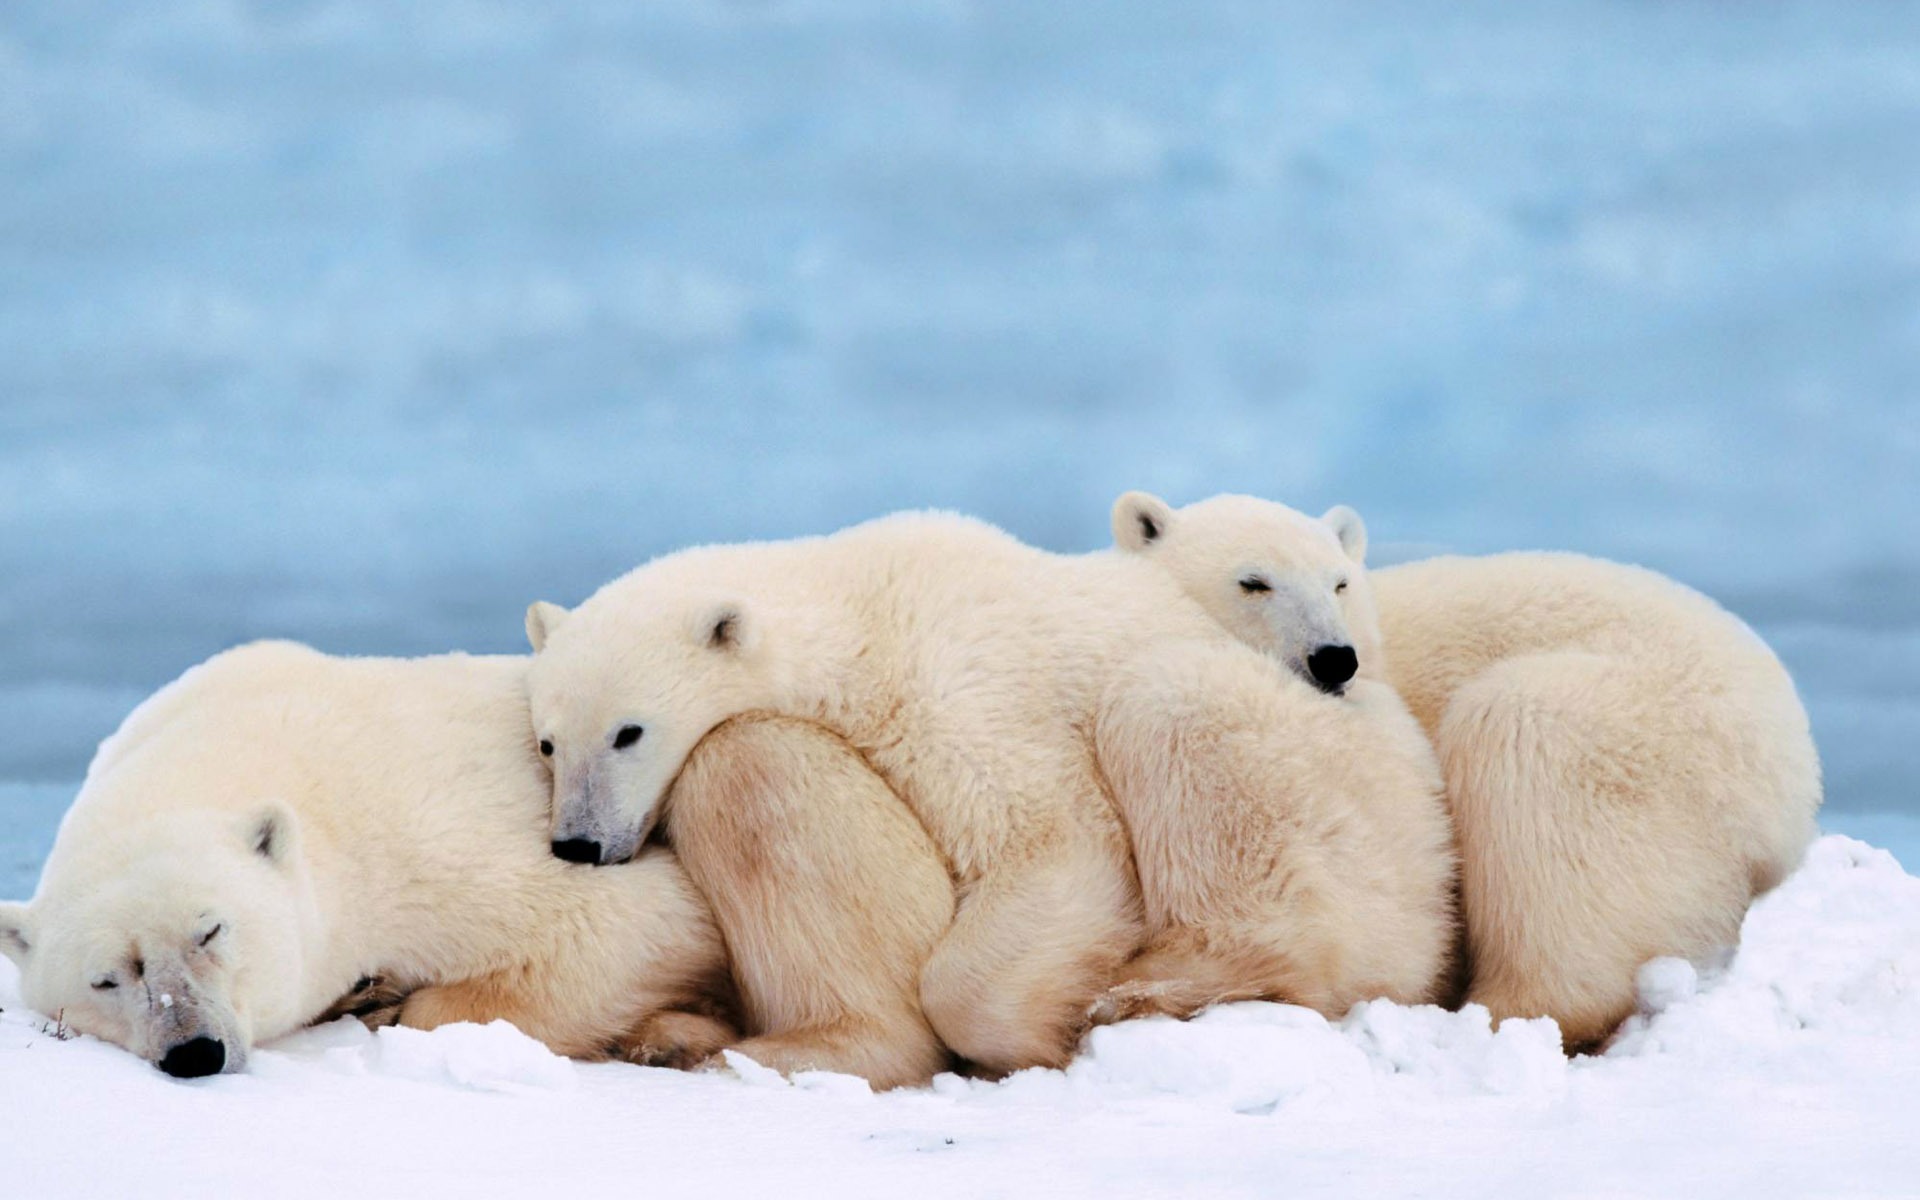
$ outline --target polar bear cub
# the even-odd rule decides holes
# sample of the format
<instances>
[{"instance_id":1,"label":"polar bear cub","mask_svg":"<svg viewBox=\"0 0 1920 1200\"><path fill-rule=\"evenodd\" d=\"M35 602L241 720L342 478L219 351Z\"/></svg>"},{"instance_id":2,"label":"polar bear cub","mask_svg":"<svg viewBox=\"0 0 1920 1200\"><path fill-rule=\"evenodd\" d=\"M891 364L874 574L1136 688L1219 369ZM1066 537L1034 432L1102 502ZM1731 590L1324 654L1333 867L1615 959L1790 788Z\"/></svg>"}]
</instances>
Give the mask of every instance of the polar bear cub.
<instances>
[{"instance_id":1,"label":"polar bear cub","mask_svg":"<svg viewBox=\"0 0 1920 1200\"><path fill-rule=\"evenodd\" d=\"M1365 668L1370 678L1379 678L1381 633L1365 563L1367 532L1357 511L1338 505L1317 519L1278 504L1249 497L1224 495L1175 511L1155 495L1130 491L1116 500L1111 518L1116 547L1152 562L1239 641L1277 657L1296 675L1323 691L1338 694ZM1178 537L1168 536L1177 522Z\"/></svg>"},{"instance_id":2,"label":"polar bear cub","mask_svg":"<svg viewBox=\"0 0 1920 1200\"><path fill-rule=\"evenodd\" d=\"M1365 592L1349 548L1365 534L1356 517L1329 526L1303 518L1265 531L1273 544L1260 556L1243 536L1181 526L1178 556L1159 555L1172 514L1123 500L1114 513L1119 545L1173 578L1217 621L1254 646L1280 645L1301 679L1261 662L1251 671L1212 642L1172 639L1146 647L1113 683L1096 729L1096 749L1132 837L1148 914L1150 941L1103 1004L1115 1015L1154 1011L1184 1016L1203 1004L1238 998L1285 999L1335 1016L1359 1000L1382 997L1413 1004L1444 999L1457 969L1453 838L1433 749L1397 694L1379 681L1354 678L1355 643L1378 639L1356 601Z\"/></svg>"},{"instance_id":3,"label":"polar bear cub","mask_svg":"<svg viewBox=\"0 0 1920 1200\"><path fill-rule=\"evenodd\" d=\"M959 898L954 919L920 973L921 1000L934 1029L953 1051L990 1070L1065 1064L1086 1024L1088 1007L1140 941L1140 905L1124 831L1101 785L1085 735L1106 674L1136 630L1167 624L1137 587L1085 576L1078 563L1032 549L986 524L946 514L903 514L814 539L692 548L659 558L608 584L571 612L540 602L528 611L533 733L551 768L554 854L582 861L618 864L634 852L662 813L661 798L706 730L743 712L771 712L818 723L847 739L906 803L948 863ZM1205 618L1168 586L1158 590L1200 635ZM862 902L888 904L889 884ZM1116 558L1108 568L1150 577Z\"/></svg>"},{"instance_id":4,"label":"polar bear cub","mask_svg":"<svg viewBox=\"0 0 1920 1200\"><path fill-rule=\"evenodd\" d=\"M1595 1045L1632 1011L1636 968L1659 955L1706 958L1734 941L1750 900L1793 869L1813 835L1821 778L1806 716L1784 667L1748 627L1701 595L1652 572L1575 555L1534 553L1429 560L1368 574L1364 569L1365 530L1352 510L1335 509L1318 521L1270 501L1225 495L1174 510L1154 496L1131 492L1115 506L1115 535L1121 547L1163 567L1227 628L1323 688L1331 684L1314 663L1323 647L1353 647L1355 677L1391 682L1437 745L1459 841L1471 981L1468 996L1500 1017L1550 1015L1573 1048Z\"/></svg>"},{"instance_id":5,"label":"polar bear cub","mask_svg":"<svg viewBox=\"0 0 1920 1200\"><path fill-rule=\"evenodd\" d=\"M818 539L689 549L658 559L607 585L573 612L538 603L528 612L534 733L552 768L555 854L583 862L622 862L660 817L660 798L705 730L741 712L765 711L821 723L850 741L914 811L950 865L960 894L956 918L921 974L921 997L932 1026L957 1053L992 1070L1063 1064L1090 1017L1178 1010L1241 995L1281 996L1335 1011L1367 995L1426 999L1449 948L1450 846L1432 751L1396 701L1335 707L1226 634L1161 571L1121 554L1049 555L980 522L943 514L899 514ZM1313 734L1294 737L1294 713Z\"/></svg>"}]
</instances>

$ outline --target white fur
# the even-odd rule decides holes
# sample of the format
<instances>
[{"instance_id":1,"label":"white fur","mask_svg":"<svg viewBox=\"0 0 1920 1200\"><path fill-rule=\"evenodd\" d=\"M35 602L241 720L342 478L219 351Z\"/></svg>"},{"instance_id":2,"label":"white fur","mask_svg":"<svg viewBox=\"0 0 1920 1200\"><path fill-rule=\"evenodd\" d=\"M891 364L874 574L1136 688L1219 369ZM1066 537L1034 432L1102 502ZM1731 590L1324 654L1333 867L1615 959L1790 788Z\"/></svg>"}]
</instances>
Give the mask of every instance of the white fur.
<instances>
[{"instance_id":1,"label":"white fur","mask_svg":"<svg viewBox=\"0 0 1920 1200\"><path fill-rule=\"evenodd\" d=\"M1456 944L1453 838L1432 747L1397 696L1386 685L1364 680L1340 696L1323 695L1266 661L1248 660L1241 646L1173 639L1145 650L1115 677L1095 728L1101 765L1129 828L1147 911L1149 940L1100 1005L1105 1019L1159 1012L1179 1016L1227 999L1281 999L1336 1016L1366 998L1419 1004L1443 999Z\"/></svg>"},{"instance_id":2,"label":"white fur","mask_svg":"<svg viewBox=\"0 0 1920 1200\"><path fill-rule=\"evenodd\" d=\"M1308 656L1324 645L1350 645L1356 650L1365 676L1367 663L1378 660L1379 630L1364 566L1367 532L1356 511L1340 505L1318 519L1274 503L1243 496L1223 495L1176 510L1154 495L1130 491L1114 503L1112 526L1120 549L1158 567L1239 641L1280 658L1295 674L1311 683Z\"/></svg>"},{"instance_id":3,"label":"white fur","mask_svg":"<svg viewBox=\"0 0 1920 1200\"><path fill-rule=\"evenodd\" d=\"M1437 744L1462 841L1464 903L1475 966L1471 996L1501 1016L1554 1015L1572 1045L1603 1039L1634 1007L1634 974L1642 963L1662 955L1705 960L1735 942L1751 898L1777 884L1797 865L1813 837L1821 790L1819 762L1804 709L1786 669L1749 627L1704 596L1653 572L1571 554L1519 553L1477 558L1440 558L1379 571L1373 579L1387 651L1386 672Z\"/></svg>"},{"instance_id":4,"label":"white fur","mask_svg":"<svg viewBox=\"0 0 1920 1200\"><path fill-rule=\"evenodd\" d=\"M1366 529L1352 509L1336 509L1320 520L1244 498L1224 497L1179 512L1147 493L1132 492L1116 501L1111 520L1120 551L1169 579L1240 642L1274 652L1288 670L1226 654L1216 645L1171 640L1143 653L1115 683L1099 727L1100 757L1132 835L1154 940L1111 999L1117 1014L1180 1010L1179 995L1197 979L1264 981L1258 991L1337 1013L1361 998L1384 996L1407 1003L1440 999L1455 944L1453 838L1432 747L1391 687L1367 678L1319 696L1306 663L1311 652L1326 645L1378 644L1362 567Z\"/></svg>"},{"instance_id":5,"label":"white fur","mask_svg":"<svg viewBox=\"0 0 1920 1200\"><path fill-rule=\"evenodd\" d=\"M701 741L670 792L666 829L689 876L708 899L725 939L750 1038L734 1048L760 1065L782 1071L826 1070L861 1075L878 1087L927 1083L950 1059L921 1010L919 975L953 918L956 897L944 862L927 835L890 789L844 741L809 723L760 714L727 721Z\"/></svg>"},{"instance_id":6,"label":"white fur","mask_svg":"<svg viewBox=\"0 0 1920 1200\"><path fill-rule=\"evenodd\" d=\"M1154 743L1166 725L1127 729L1137 710L1110 702L1112 685L1132 681L1190 709L1195 736L1242 736L1294 702L1319 702L1227 636L1163 574L1125 555L1046 555L978 522L942 514L905 514L801 542L696 548L659 559L610 584L569 615L543 606L528 621L540 645L531 676L535 736L553 744L554 838L594 840L616 862L643 838L689 751L714 725L742 712L769 711L818 722L845 736L913 809L948 862L961 891L958 915L922 975L921 996L936 1031L965 1057L999 1070L1065 1060L1095 998L1147 933L1129 843L1094 747ZM1438 814L1429 749L1420 744L1408 775L1410 799ZM1205 796L1166 797L1155 789L1194 782L1140 778L1131 799L1172 808ZM1261 797L1269 785L1221 771L1206 794ZM1141 655L1193 642L1198 673ZM1175 838L1209 835L1202 810L1200 826L1163 825ZM1221 760L1262 771L1275 763L1256 754ZM615 749L617 731L635 725L646 732L625 749ZM1445 909L1444 887L1430 888L1421 912ZM1448 873L1442 834L1435 876ZM1244 689L1261 693L1250 710Z\"/></svg>"},{"instance_id":7,"label":"white fur","mask_svg":"<svg viewBox=\"0 0 1920 1200\"><path fill-rule=\"evenodd\" d=\"M1312 519L1280 505L1247 497L1220 497L1176 510L1150 497L1161 534L1139 556L1162 564L1236 635L1293 663L1298 649L1289 618L1273 619L1269 608L1343 610L1365 679L1383 679L1395 686L1439 750L1461 848L1463 901L1472 967L1471 997L1501 1016L1553 1015L1575 1046L1596 1042L1632 1009L1635 970L1654 956L1705 957L1734 940L1750 899L1789 873L1811 839L1820 790L1818 762L1804 712L1784 668L1750 629L1706 598L1652 572L1563 553L1437 559L1367 574L1353 560L1338 604L1327 588L1336 562ZM1251 563L1263 564L1306 594L1287 603L1239 592L1233 582ZM1328 514L1327 534L1358 521Z\"/></svg>"},{"instance_id":8,"label":"white fur","mask_svg":"<svg viewBox=\"0 0 1920 1200\"><path fill-rule=\"evenodd\" d=\"M706 909L668 852L652 850L618 870L571 869L548 854L545 834L548 782L527 734L524 659L451 656L418 660L334 659L289 643L260 643L218 655L144 703L98 752L80 796L64 820L32 904L0 910L7 951L21 964L24 1000L75 1027L158 1062L170 1048L199 1035L223 1042L229 1071L241 1069L250 1046L302 1026L369 975L408 993L401 1020L429 1026L473 1016L511 1018L561 1052L594 1057L655 1039L662 1009L703 1002L724 980L724 950ZM724 1040L724 1027L687 1012L679 1032ZM701 1056L718 1044L685 1047Z\"/></svg>"}]
</instances>

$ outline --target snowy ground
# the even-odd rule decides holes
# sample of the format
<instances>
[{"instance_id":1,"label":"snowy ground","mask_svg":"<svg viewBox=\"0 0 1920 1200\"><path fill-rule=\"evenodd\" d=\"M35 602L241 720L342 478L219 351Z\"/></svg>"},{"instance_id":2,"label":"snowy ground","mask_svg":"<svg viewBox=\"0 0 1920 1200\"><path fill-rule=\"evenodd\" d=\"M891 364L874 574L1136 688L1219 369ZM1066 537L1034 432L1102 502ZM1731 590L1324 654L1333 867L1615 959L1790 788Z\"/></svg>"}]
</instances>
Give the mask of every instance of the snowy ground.
<instances>
[{"instance_id":1,"label":"snowy ground","mask_svg":"<svg viewBox=\"0 0 1920 1200\"><path fill-rule=\"evenodd\" d=\"M1482 1014L1368 1004L1337 1024L1283 1005L1238 1004L1184 1025L1154 1019L1101 1031L1067 1072L1029 1072L997 1085L943 1078L932 1090L875 1096L850 1078L746 1079L560 1061L506 1026L370 1033L349 1022L305 1033L257 1055L251 1074L182 1084L100 1043L59 1040L16 1004L13 974L0 963L0 1163L9 1196L137 1195L156 1198L232 1194L237 1181L278 1197L408 1194L422 1197L635 1194L745 1196L1269 1196L1888 1197L1920 1195L1920 907L1920 884L1883 852L1843 837L1826 837L1794 878L1754 907L1733 963L1703 976L1671 959L1642 972L1646 1008L1603 1057L1564 1060L1549 1022L1511 1022L1492 1032Z\"/></svg>"}]
</instances>

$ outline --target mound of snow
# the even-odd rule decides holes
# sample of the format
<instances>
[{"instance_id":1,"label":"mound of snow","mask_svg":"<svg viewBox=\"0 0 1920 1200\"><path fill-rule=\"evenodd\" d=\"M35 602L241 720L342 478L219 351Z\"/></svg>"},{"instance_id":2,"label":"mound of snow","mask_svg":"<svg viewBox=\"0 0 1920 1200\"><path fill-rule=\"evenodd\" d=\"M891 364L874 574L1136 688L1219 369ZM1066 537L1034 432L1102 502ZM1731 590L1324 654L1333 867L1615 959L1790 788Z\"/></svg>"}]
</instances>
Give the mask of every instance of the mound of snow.
<instances>
[{"instance_id":1,"label":"mound of snow","mask_svg":"<svg viewBox=\"0 0 1920 1200\"><path fill-rule=\"evenodd\" d=\"M1669 1053L1701 1061L1758 1063L1779 1054L1808 1052L1830 1038L1915 1038L1920 1032L1920 880L1904 873L1890 854L1848 838L1831 835L1815 844L1801 870L1750 910L1739 951L1729 964L1696 964L1665 958L1647 964L1638 979L1643 1012L1629 1020L1601 1057L1565 1058L1557 1026L1550 1019L1492 1021L1486 1009L1472 1004L1457 1012L1376 1001L1363 1004L1335 1023L1305 1008L1263 1003L1227 1005L1184 1023L1156 1017L1094 1030L1081 1057L1063 1072L1028 1070L997 1084L942 1077L935 1090L954 1098L1087 1105L1124 1097L1169 1096L1238 1113L1277 1113L1296 1105L1314 1110L1491 1095L1547 1101L1564 1094L1574 1073L1604 1072L1610 1062Z\"/></svg>"},{"instance_id":2,"label":"mound of snow","mask_svg":"<svg viewBox=\"0 0 1920 1200\"><path fill-rule=\"evenodd\" d=\"M1764 1049L1784 1052L1837 1039L1912 1039L1920 1028L1920 880L1903 872L1891 854L1844 836L1827 836L1814 845L1801 869L1787 882L1755 903L1744 923L1740 947L1728 967L1710 971L1694 985L1671 986L1686 965L1660 959L1641 971L1644 1014L1629 1021L1608 1051L1609 1057L1670 1053L1700 1060Z\"/></svg>"},{"instance_id":3,"label":"mound of snow","mask_svg":"<svg viewBox=\"0 0 1920 1200\"><path fill-rule=\"evenodd\" d=\"M1186 1022L1154 1017L1093 1030L1082 1055L1063 1072L1033 1070L994 1084L943 1076L935 1085L940 1094L976 1100L1097 1105L1118 1098L1179 1097L1186 1102L1243 1114L1275 1114L1296 1105L1324 1114L1336 1106L1352 1110L1393 1093L1406 1099L1472 1095L1552 1096L1564 1089L1568 1065L1557 1028L1551 1020L1508 1020L1495 1029L1486 1010L1476 1005L1454 1013L1433 1006L1407 1007L1380 1000L1357 1006L1343 1021L1331 1022L1309 1008L1253 1002L1223 1006Z\"/></svg>"},{"instance_id":4,"label":"mound of snow","mask_svg":"<svg viewBox=\"0 0 1920 1200\"><path fill-rule=\"evenodd\" d=\"M1643 1007L1601 1055L1566 1060L1548 1020L1491 1022L1486 1012L1364 1003L1338 1022L1283 1004L1233 1004L1183 1024L1156 1018L1098 1030L1066 1071L1024 1071L996 1084L943 1075L930 1090L873 1095L860 1080L818 1073L786 1081L736 1054L730 1072L696 1075L620 1065L571 1065L503 1023L371 1033L349 1021L307 1031L257 1051L249 1074L178 1084L111 1046L56 1037L45 1019L19 1010L15 972L0 964L0 1127L8 1130L8 1195L207 1195L250 1184L263 1193L333 1199L374 1179L430 1180L433 1193L520 1196L645 1182L666 1193L766 1187L788 1197L886 1191L974 1198L1030 1188L1105 1199L1174 1193L1331 1195L1534 1196L1557 1187L1586 1193L1721 1196L1912 1194L1920 1168L1909 1115L1920 1102L1920 884L1884 852L1837 835L1820 840L1793 878L1752 907L1738 952L1724 963L1650 962L1639 978ZM106 1114L115 1154L99 1153Z\"/></svg>"},{"instance_id":5,"label":"mound of snow","mask_svg":"<svg viewBox=\"0 0 1920 1200\"><path fill-rule=\"evenodd\" d=\"M374 1072L422 1082L443 1083L478 1091L515 1091L523 1089L565 1089L574 1085L573 1065L503 1020L483 1025L468 1023L449 1025L429 1032L403 1028L380 1029L370 1064Z\"/></svg>"},{"instance_id":6,"label":"mound of snow","mask_svg":"<svg viewBox=\"0 0 1920 1200\"><path fill-rule=\"evenodd\" d=\"M261 1077L295 1080L310 1075L316 1067L328 1073L355 1076L380 1076L482 1092L564 1091L576 1086L575 1066L503 1019L484 1025L461 1022L430 1031L394 1027L373 1032L349 1017L280 1040L255 1054L250 1072Z\"/></svg>"}]
</instances>

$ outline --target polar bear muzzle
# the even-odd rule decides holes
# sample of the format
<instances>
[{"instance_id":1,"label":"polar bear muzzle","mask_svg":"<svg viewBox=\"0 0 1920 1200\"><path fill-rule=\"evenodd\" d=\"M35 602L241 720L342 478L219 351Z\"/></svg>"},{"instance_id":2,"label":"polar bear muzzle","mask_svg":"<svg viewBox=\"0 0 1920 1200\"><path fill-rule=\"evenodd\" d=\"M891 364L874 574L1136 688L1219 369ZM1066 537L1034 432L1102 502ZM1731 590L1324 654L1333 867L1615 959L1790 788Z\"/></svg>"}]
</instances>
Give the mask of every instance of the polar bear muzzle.
<instances>
[{"instance_id":1,"label":"polar bear muzzle","mask_svg":"<svg viewBox=\"0 0 1920 1200\"><path fill-rule=\"evenodd\" d=\"M222 1040L202 1035L193 1037L172 1046L162 1056L158 1064L163 1072L177 1078L197 1078L220 1073L224 1068L227 1056L225 1044Z\"/></svg>"},{"instance_id":2,"label":"polar bear muzzle","mask_svg":"<svg viewBox=\"0 0 1920 1200\"><path fill-rule=\"evenodd\" d=\"M1353 646L1344 644L1326 644L1318 647L1308 655L1307 664L1311 680L1319 689L1330 694L1339 694L1358 671L1358 656Z\"/></svg>"},{"instance_id":3,"label":"polar bear muzzle","mask_svg":"<svg viewBox=\"0 0 1920 1200\"><path fill-rule=\"evenodd\" d=\"M600 865L602 848L599 842L585 838L571 838L553 841L550 846L551 852L555 857L570 863L594 865Z\"/></svg>"}]
</instances>

